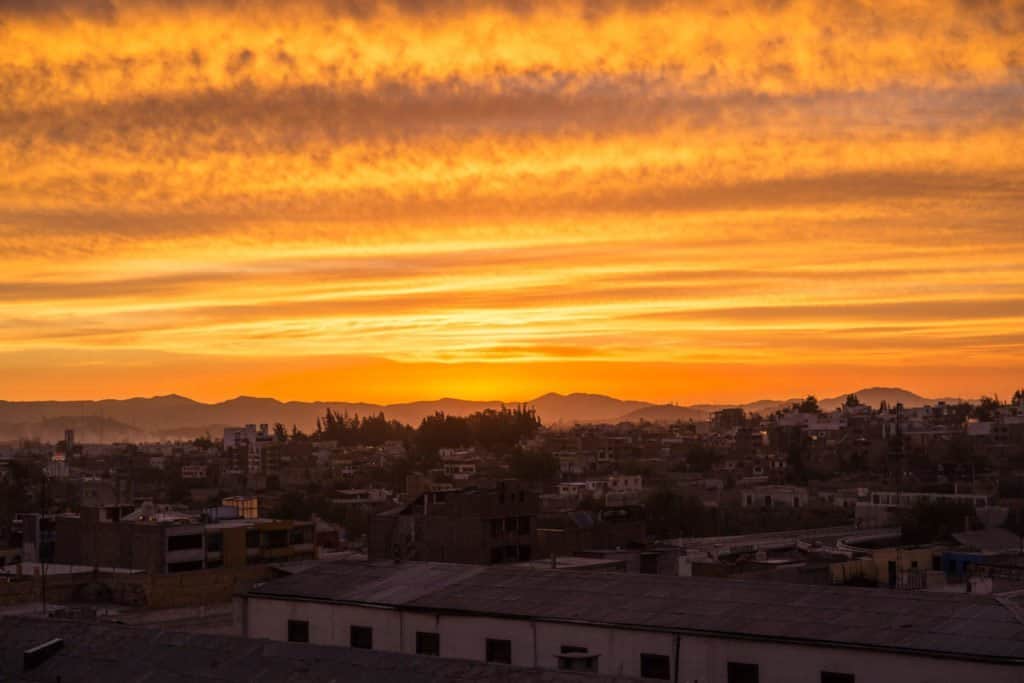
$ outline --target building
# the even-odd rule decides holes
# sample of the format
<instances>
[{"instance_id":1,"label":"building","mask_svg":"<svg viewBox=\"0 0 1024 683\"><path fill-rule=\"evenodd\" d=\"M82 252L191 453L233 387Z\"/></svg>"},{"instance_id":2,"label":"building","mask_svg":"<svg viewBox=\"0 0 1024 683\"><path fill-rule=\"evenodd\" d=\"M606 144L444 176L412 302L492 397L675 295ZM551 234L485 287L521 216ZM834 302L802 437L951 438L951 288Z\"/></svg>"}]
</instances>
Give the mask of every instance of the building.
<instances>
[{"instance_id":1,"label":"building","mask_svg":"<svg viewBox=\"0 0 1024 683\"><path fill-rule=\"evenodd\" d=\"M56 537L54 561L61 564L129 568L160 574L315 558L314 523L287 520L237 519L205 523L195 516L157 511L150 506L116 518L108 508L86 508L78 515L61 515L56 518Z\"/></svg>"},{"instance_id":2,"label":"building","mask_svg":"<svg viewBox=\"0 0 1024 683\"><path fill-rule=\"evenodd\" d=\"M774 485L765 485L763 486L754 486L741 492L742 507L769 508L787 507L797 509L806 507L810 498L807 487Z\"/></svg>"},{"instance_id":3,"label":"building","mask_svg":"<svg viewBox=\"0 0 1024 683\"><path fill-rule=\"evenodd\" d=\"M365 649L328 647L301 642L256 641L236 636L178 632L129 625L23 617L0 618L0 681L90 683L98 680L163 682L198 681L225 683L249 683L253 681L301 681L309 683L434 683L438 682L483 683L530 683L541 677L548 683L582 683L580 676L572 673L544 672L512 666L459 661L435 656L421 656ZM589 676L585 683L611 683L618 679ZM291 634L299 641L301 634L298 629Z\"/></svg>"},{"instance_id":4,"label":"building","mask_svg":"<svg viewBox=\"0 0 1024 683\"><path fill-rule=\"evenodd\" d=\"M544 669L568 668L625 677L705 683L849 683L883 681L907 683L971 680L999 683L1024 680L1024 634L1015 604L1004 604L989 596L946 594L591 571L567 572L535 568L424 563L336 563L324 563L304 573L259 584L236 599L236 624L247 637L285 641L297 634L310 643L439 656Z\"/></svg>"},{"instance_id":5,"label":"building","mask_svg":"<svg viewBox=\"0 0 1024 683\"><path fill-rule=\"evenodd\" d=\"M222 506L234 508L237 512L237 517L251 520L259 518L259 501L257 496L232 496L223 498L222 502Z\"/></svg>"},{"instance_id":6,"label":"building","mask_svg":"<svg viewBox=\"0 0 1024 683\"><path fill-rule=\"evenodd\" d=\"M539 510L539 497L514 480L500 481L492 488L467 488L450 491L425 491L406 506L376 515L372 518L368 536L368 554L371 559L407 559L482 564L527 561L533 558L536 530L535 520Z\"/></svg>"}]
</instances>

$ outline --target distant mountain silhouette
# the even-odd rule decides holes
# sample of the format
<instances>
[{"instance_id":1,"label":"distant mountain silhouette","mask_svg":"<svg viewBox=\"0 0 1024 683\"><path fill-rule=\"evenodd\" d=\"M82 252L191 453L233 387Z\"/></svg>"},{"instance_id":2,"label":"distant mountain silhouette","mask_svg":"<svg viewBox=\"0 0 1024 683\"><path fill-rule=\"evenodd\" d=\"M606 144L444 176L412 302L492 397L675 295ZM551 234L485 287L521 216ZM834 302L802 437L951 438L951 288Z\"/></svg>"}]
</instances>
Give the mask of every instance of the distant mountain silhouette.
<instances>
[{"instance_id":1,"label":"distant mountain silhouette","mask_svg":"<svg viewBox=\"0 0 1024 683\"><path fill-rule=\"evenodd\" d=\"M518 403L495 401L470 401L451 398L384 405L358 402L282 402L275 399L244 396L210 405L173 394L165 396L121 400L71 401L0 402L0 440L31 438L53 441L62 438L64 428L75 429L78 441L111 441L189 438L209 433L215 438L220 436L224 427L256 423L295 425L306 432L313 429L317 419L329 408L343 414L367 416L382 413L389 418L413 425L437 411L458 416ZM707 419L712 412L727 407L737 407L766 416L802 399L764 400L741 404L704 404L689 406L666 405L585 393L558 394L550 393L525 402L534 408L545 425L560 424L632 421L669 422ZM900 388L873 387L854 391L861 402L877 408L882 401L916 407L941 400L954 402L958 399L929 399ZM848 394L819 399L820 408L828 412L842 405Z\"/></svg>"}]
</instances>

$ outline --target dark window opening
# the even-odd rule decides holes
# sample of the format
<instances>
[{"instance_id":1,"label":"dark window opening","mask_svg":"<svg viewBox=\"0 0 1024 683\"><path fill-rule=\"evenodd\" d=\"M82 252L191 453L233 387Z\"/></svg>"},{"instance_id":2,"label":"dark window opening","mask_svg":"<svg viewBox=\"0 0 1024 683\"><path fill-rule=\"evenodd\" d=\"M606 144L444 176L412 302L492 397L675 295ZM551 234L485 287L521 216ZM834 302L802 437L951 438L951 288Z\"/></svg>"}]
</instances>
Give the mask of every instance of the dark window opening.
<instances>
[{"instance_id":1,"label":"dark window opening","mask_svg":"<svg viewBox=\"0 0 1024 683\"><path fill-rule=\"evenodd\" d=\"M373 645L373 631L371 627L359 626L354 625L350 627L350 646L354 648L368 649L372 649Z\"/></svg>"},{"instance_id":2,"label":"dark window opening","mask_svg":"<svg viewBox=\"0 0 1024 683\"><path fill-rule=\"evenodd\" d=\"M221 552L223 548L223 534L219 533L207 535L206 542L207 552Z\"/></svg>"},{"instance_id":3,"label":"dark window opening","mask_svg":"<svg viewBox=\"0 0 1024 683\"><path fill-rule=\"evenodd\" d=\"M167 569L168 573L174 573L186 571L194 571L203 569L203 562L200 560L194 561L171 563L167 565Z\"/></svg>"},{"instance_id":4,"label":"dark window opening","mask_svg":"<svg viewBox=\"0 0 1024 683\"><path fill-rule=\"evenodd\" d=\"M309 643L309 625L308 621L292 620L288 620L287 629L288 627L288 641L292 642Z\"/></svg>"},{"instance_id":5,"label":"dark window opening","mask_svg":"<svg viewBox=\"0 0 1024 683\"><path fill-rule=\"evenodd\" d=\"M759 666L756 664L729 662L727 666L727 683L759 683Z\"/></svg>"},{"instance_id":6,"label":"dark window opening","mask_svg":"<svg viewBox=\"0 0 1024 683\"><path fill-rule=\"evenodd\" d=\"M641 677L650 679L669 680L671 677L671 664L669 656L655 654L641 653Z\"/></svg>"},{"instance_id":7,"label":"dark window opening","mask_svg":"<svg viewBox=\"0 0 1024 683\"><path fill-rule=\"evenodd\" d=\"M498 639L486 639L486 662L511 664L511 641Z\"/></svg>"},{"instance_id":8,"label":"dark window opening","mask_svg":"<svg viewBox=\"0 0 1024 683\"><path fill-rule=\"evenodd\" d=\"M822 671L820 679L821 683L855 683L855 677L853 674L832 672Z\"/></svg>"},{"instance_id":9,"label":"dark window opening","mask_svg":"<svg viewBox=\"0 0 1024 683\"><path fill-rule=\"evenodd\" d=\"M425 655L440 656L440 637L439 633L433 632L416 632L416 654Z\"/></svg>"},{"instance_id":10,"label":"dark window opening","mask_svg":"<svg viewBox=\"0 0 1024 683\"><path fill-rule=\"evenodd\" d=\"M528 545L521 545L518 547L519 557L519 561L523 562L531 560L531 547Z\"/></svg>"},{"instance_id":11,"label":"dark window opening","mask_svg":"<svg viewBox=\"0 0 1024 683\"><path fill-rule=\"evenodd\" d=\"M530 534L531 521L529 517L525 516L518 518L518 534Z\"/></svg>"},{"instance_id":12,"label":"dark window opening","mask_svg":"<svg viewBox=\"0 0 1024 683\"><path fill-rule=\"evenodd\" d=\"M265 533L267 547L272 548L283 548L288 546L288 531L283 529L269 531Z\"/></svg>"},{"instance_id":13,"label":"dark window opening","mask_svg":"<svg viewBox=\"0 0 1024 683\"><path fill-rule=\"evenodd\" d=\"M258 530L248 530L246 533L246 548L260 548L260 535Z\"/></svg>"},{"instance_id":14,"label":"dark window opening","mask_svg":"<svg viewBox=\"0 0 1024 683\"><path fill-rule=\"evenodd\" d=\"M167 540L167 547L168 551L175 551L197 549L203 548L203 538L201 534L193 534L191 535L185 535L169 536Z\"/></svg>"},{"instance_id":15,"label":"dark window opening","mask_svg":"<svg viewBox=\"0 0 1024 683\"><path fill-rule=\"evenodd\" d=\"M584 650L581 652L573 652L556 655L559 670L584 672L591 673L597 672L598 668L598 659L599 655L587 653L585 648L576 648Z\"/></svg>"},{"instance_id":16,"label":"dark window opening","mask_svg":"<svg viewBox=\"0 0 1024 683\"><path fill-rule=\"evenodd\" d=\"M580 646L574 646L562 645L559 651L563 654L575 654L586 653L588 652L588 648Z\"/></svg>"}]
</instances>

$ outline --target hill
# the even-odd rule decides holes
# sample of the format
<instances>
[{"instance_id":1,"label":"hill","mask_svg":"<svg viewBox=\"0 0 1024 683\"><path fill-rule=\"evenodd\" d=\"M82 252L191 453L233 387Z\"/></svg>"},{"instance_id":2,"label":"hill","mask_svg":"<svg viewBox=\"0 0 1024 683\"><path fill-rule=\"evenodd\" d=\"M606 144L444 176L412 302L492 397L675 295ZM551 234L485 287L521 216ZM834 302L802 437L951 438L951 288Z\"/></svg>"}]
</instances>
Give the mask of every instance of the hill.
<instances>
[{"instance_id":1,"label":"hill","mask_svg":"<svg viewBox=\"0 0 1024 683\"><path fill-rule=\"evenodd\" d=\"M279 422L309 432L328 408L342 414L367 416L382 413L388 418L415 425L436 411L458 416L517 403L496 401L473 401L450 398L383 405L363 402L282 402L272 398L243 396L217 403L207 404L174 394L165 396L119 400L71 401L0 402L0 440L35 438L52 441L62 438L64 428L76 429L78 441L156 440L190 438L208 433L217 438L225 426ZM546 425L631 421L669 422L707 419L712 412L727 407L743 407L747 412L768 415L801 399L762 400L739 405L706 404L682 406L621 399L598 394L576 393L567 394L549 393L524 403L534 408ZM936 401L900 388L873 387L854 391L862 403L877 407L883 401L893 404L900 402L907 407L916 407ZM846 394L818 400L824 411L834 410L846 400Z\"/></svg>"}]
</instances>

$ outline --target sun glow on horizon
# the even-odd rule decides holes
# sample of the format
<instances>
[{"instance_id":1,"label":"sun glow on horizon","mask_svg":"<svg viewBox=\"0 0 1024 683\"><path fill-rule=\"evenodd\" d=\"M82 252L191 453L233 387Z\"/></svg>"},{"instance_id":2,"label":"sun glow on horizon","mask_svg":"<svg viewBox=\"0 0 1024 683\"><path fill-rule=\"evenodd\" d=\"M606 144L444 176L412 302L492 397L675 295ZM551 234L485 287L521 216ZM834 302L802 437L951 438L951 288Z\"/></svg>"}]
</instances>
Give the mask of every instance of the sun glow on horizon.
<instances>
[{"instance_id":1,"label":"sun glow on horizon","mask_svg":"<svg viewBox=\"0 0 1024 683\"><path fill-rule=\"evenodd\" d=\"M256 393L286 399L399 401L444 396L521 401L549 391L589 391L657 401L735 401L901 384L936 398L1012 392L1024 379L1024 74L1019 57L1024 15L1014 2L715 2L452 2L253 3L244 16L217 0L197 4L61 1L0 6L0 399L88 398L179 393L209 401Z\"/></svg>"}]
</instances>

